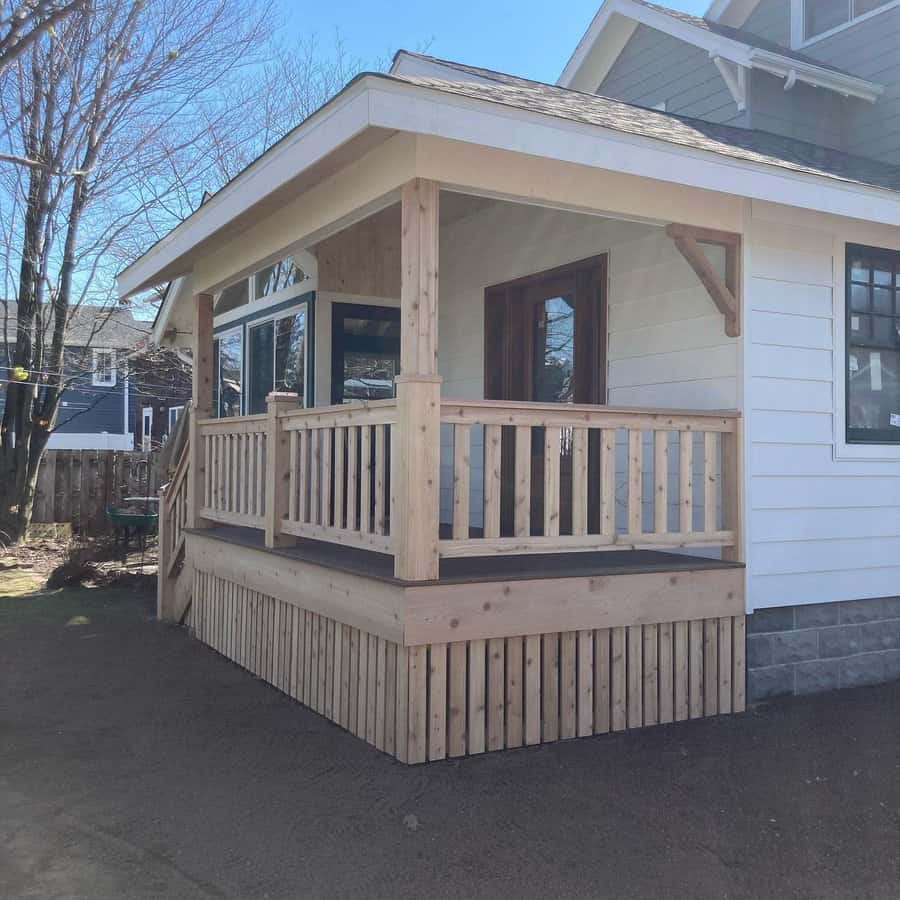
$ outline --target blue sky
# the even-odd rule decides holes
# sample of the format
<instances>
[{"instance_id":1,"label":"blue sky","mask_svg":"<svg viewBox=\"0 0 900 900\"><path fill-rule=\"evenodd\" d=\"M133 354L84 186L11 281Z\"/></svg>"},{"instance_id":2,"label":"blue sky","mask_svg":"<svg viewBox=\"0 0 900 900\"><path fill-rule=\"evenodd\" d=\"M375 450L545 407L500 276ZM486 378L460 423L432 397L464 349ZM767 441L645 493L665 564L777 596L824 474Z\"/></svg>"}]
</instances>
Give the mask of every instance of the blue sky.
<instances>
[{"instance_id":1,"label":"blue sky","mask_svg":"<svg viewBox=\"0 0 900 900\"><path fill-rule=\"evenodd\" d=\"M326 3L301 3L296 0L280 0L288 20L284 35L314 32L326 47L335 28L339 28L351 56L368 61L383 57L399 48L417 49L430 40L429 52L433 55L498 69L542 81L555 81L600 4L600 0L571 0L552 2L533 0L402 0L375 2L368 0L332 0ZM709 5L705 0L668 0L668 5L701 15Z\"/></svg>"}]
</instances>

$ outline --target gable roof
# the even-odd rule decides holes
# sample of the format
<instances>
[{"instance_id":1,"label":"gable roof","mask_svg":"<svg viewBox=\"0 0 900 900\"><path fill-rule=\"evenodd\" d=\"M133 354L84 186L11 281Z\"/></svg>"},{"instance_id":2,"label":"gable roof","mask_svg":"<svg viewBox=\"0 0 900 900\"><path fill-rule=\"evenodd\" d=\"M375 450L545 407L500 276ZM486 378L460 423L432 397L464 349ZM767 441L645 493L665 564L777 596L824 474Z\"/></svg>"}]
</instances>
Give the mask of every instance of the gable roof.
<instances>
[{"instance_id":1,"label":"gable roof","mask_svg":"<svg viewBox=\"0 0 900 900\"><path fill-rule=\"evenodd\" d=\"M296 193L322 170L333 173L398 132L433 137L721 192L890 225L900 220L900 168L768 133L719 125L639 107L611 99L466 65L466 77L452 80L399 74L363 73L254 161L212 197L117 275L121 297L190 273L205 251L242 216L264 215L285 191ZM208 278L191 289L215 290Z\"/></svg>"},{"instance_id":2,"label":"gable roof","mask_svg":"<svg viewBox=\"0 0 900 900\"><path fill-rule=\"evenodd\" d=\"M786 79L799 80L814 86L873 102L883 93L883 86L838 69L740 28L711 19L696 16L643 0L605 0L601 6L565 67L557 83L562 86L592 90L598 89L615 60L623 50L637 25L641 24L707 51L710 56L744 68L756 68Z\"/></svg>"},{"instance_id":3,"label":"gable roof","mask_svg":"<svg viewBox=\"0 0 900 900\"><path fill-rule=\"evenodd\" d=\"M534 81L486 69L415 54L461 74L475 76L477 80L450 81L422 76L395 74L386 77L438 90L553 116L721 155L819 176L900 191L900 167L845 153L769 132L719 124L630 104L620 100Z\"/></svg>"},{"instance_id":4,"label":"gable roof","mask_svg":"<svg viewBox=\"0 0 900 900\"><path fill-rule=\"evenodd\" d=\"M81 347L89 345L96 348L130 350L135 349L146 340L150 333L150 322L135 319L130 309L123 307L114 307L83 304L71 312L66 331L66 347ZM13 339L16 326L17 302L10 301L6 304L8 319L7 325L9 338ZM0 305L0 341L3 336L4 310Z\"/></svg>"}]
</instances>

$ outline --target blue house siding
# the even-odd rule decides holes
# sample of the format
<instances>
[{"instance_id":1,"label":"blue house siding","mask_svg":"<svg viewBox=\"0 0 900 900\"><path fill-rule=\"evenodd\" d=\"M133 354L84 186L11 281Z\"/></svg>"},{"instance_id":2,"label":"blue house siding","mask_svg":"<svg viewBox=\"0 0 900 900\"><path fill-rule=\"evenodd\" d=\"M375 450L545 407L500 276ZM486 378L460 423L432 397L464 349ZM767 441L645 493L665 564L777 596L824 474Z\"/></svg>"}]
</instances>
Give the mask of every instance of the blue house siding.
<instances>
[{"instance_id":1,"label":"blue house siding","mask_svg":"<svg viewBox=\"0 0 900 900\"><path fill-rule=\"evenodd\" d=\"M653 107L665 102L667 112L695 117L722 124L746 125L745 114L739 111L718 70L705 51L643 25L639 25L598 89L598 93L646 107Z\"/></svg>"},{"instance_id":2,"label":"blue house siding","mask_svg":"<svg viewBox=\"0 0 900 900\"><path fill-rule=\"evenodd\" d=\"M747 31L771 41L778 43L786 47L790 47L791 33L791 0L761 0L742 27Z\"/></svg>"},{"instance_id":3,"label":"blue house siding","mask_svg":"<svg viewBox=\"0 0 900 900\"><path fill-rule=\"evenodd\" d=\"M126 373L120 359L117 368L116 384L110 387L93 385L91 372L78 374L73 383L62 394L55 433L61 435L109 435L126 436L130 431L130 426L134 419L134 408L132 399L129 395L130 414L126 422L125 398L126 384ZM0 392L0 416L5 406L5 390ZM71 356L67 350L69 372L75 368ZM102 447L104 442L98 439L98 447Z\"/></svg>"}]
</instances>

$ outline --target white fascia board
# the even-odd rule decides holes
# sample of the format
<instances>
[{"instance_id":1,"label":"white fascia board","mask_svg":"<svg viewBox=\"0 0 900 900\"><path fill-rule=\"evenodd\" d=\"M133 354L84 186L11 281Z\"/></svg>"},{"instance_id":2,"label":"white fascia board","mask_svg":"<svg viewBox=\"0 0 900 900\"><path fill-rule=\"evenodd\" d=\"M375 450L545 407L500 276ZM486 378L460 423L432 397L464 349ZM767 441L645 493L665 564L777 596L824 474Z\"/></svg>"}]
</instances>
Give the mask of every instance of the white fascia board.
<instances>
[{"instance_id":1,"label":"white fascia board","mask_svg":"<svg viewBox=\"0 0 900 900\"><path fill-rule=\"evenodd\" d=\"M395 60L390 69L390 74L396 74L416 77L421 76L435 78L455 82L495 83L496 80L464 71L436 60L428 59L402 50L397 53Z\"/></svg>"},{"instance_id":2,"label":"white fascia board","mask_svg":"<svg viewBox=\"0 0 900 900\"><path fill-rule=\"evenodd\" d=\"M117 276L119 295L123 298L157 283L160 273L199 243L208 238L234 218L362 132L369 124L369 114L366 79L360 78L255 161L186 219Z\"/></svg>"},{"instance_id":3,"label":"white fascia board","mask_svg":"<svg viewBox=\"0 0 900 900\"><path fill-rule=\"evenodd\" d=\"M852 76L830 70L765 50L754 48L749 52L750 66L786 78L793 78L817 87L828 89L846 96L852 96L874 103L884 92L883 86Z\"/></svg>"},{"instance_id":4,"label":"white fascia board","mask_svg":"<svg viewBox=\"0 0 900 900\"><path fill-rule=\"evenodd\" d=\"M413 132L541 157L759 200L765 200L831 214L893 225L900 221L900 193L791 170L621 132L425 88L382 80L371 91L372 125Z\"/></svg>"},{"instance_id":5,"label":"white fascia board","mask_svg":"<svg viewBox=\"0 0 900 900\"><path fill-rule=\"evenodd\" d=\"M684 42L705 50L713 57L720 57L738 66L761 69L786 78L793 69L799 80L849 96L859 97L873 102L883 91L883 87L868 81L748 45L740 41L702 29L664 13L627 0L607 0L595 18L557 83L565 87L569 87L599 38L600 33L613 14L624 16Z\"/></svg>"}]
</instances>

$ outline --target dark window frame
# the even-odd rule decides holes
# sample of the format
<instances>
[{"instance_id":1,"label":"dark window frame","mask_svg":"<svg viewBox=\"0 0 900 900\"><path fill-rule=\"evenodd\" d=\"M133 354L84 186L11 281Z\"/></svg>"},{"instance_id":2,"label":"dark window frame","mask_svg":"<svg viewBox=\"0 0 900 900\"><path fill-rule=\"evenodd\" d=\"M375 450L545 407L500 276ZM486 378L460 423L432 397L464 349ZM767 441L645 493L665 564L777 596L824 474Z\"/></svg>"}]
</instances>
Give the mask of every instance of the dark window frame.
<instances>
[{"instance_id":1,"label":"dark window frame","mask_svg":"<svg viewBox=\"0 0 900 900\"><path fill-rule=\"evenodd\" d=\"M844 392L845 440L848 445L900 445L900 428L879 429L855 428L851 425L850 408L851 403L850 362L852 337L851 316L858 315L879 316L900 321L900 260L900 251L848 243L845 246L845 289L844 294L845 316L844 365ZM870 276L867 283L870 292L875 283L871 274L873 262L880 261L891 268L895 315L891 316L873 312L871 306L866 313L852 310L851 299L853 285L863 283L853 281L851 272L853 257L864 257L869 264ZM873 343L869 345L853 344L854 347L900 352L900 343L894 347L884 347ZM898 409L900 409L900 398L898 398Z\"/></svg>"},{"instance_id":2,"label":"dark window frame","mask_svg":"<svg viewBox=\"0 0 900 900\"><path fill-rule=\"evenodd\" d=\"M400 322L401 308L382 305L333 302L332 307L331 367L331 401L335 406L343 403L344 372L343 367L345 350L347 349L344 320L348 318L364 318L376 320ZM377 343L382 339L370 338L371 343Z\"/></svg>"}]
</instances>

